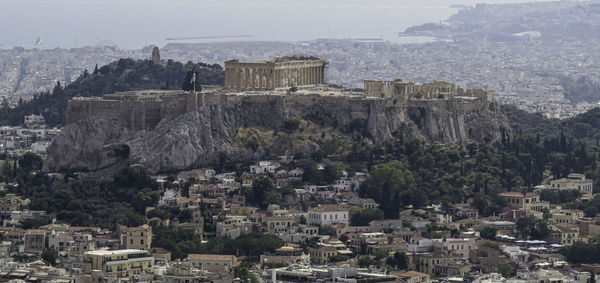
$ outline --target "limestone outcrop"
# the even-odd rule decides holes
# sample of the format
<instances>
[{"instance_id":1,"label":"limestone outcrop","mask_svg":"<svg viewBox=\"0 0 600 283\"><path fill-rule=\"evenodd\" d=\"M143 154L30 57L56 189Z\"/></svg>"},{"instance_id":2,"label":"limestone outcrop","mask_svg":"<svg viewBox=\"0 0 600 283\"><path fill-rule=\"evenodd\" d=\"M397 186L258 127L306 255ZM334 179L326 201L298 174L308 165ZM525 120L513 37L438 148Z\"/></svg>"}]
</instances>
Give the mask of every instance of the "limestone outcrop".
<instances>
[{"instance_id":1,"label":"limestone outcrop","mask_svg":"<svg viewBox=\"0 0 600 283\"><path fill-rule=\"evenodd\" d=\"M496 104L473 99L449 99L398 101L394 99L369 99L361 97L310 95L282 96L278 95L217 95L206 98L206 103L188 111L182 111L182 107L162 107L160 121L151 127L142 129L131 126L124 115L105 114L99 113L70 122L48 148L48 156L44 165L44 171L83 170L111 172L134 164L142 165L153 173L186 169L216 164L226 158L229 162L244 161L300 152L309 153L317 150L322 133L343 135L359 131L376 143L382 143L393 138L393 134L400 129L407 134L442 143L490 142L500 139L502 131L510 132L510 127ZM286 132L282 123L287 119L296 119L300 122L299 129Z\"/></svg>"}]
</instances>

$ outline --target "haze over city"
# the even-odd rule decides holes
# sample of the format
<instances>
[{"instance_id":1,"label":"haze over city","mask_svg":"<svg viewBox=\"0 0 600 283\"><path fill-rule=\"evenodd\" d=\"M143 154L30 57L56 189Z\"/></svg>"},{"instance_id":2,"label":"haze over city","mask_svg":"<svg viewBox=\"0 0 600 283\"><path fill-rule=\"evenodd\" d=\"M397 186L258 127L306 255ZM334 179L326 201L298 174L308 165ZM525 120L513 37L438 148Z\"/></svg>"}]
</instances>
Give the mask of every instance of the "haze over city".
<instances>
[{"instance_id":1,"label":"haze over city","mask_svg":"<svg viewBox=\"0 0 600 283\"><path fill-rule=\"evenodd\" d=\"M307 0L303 1L273 0L244 1L240 0L209 1L181 0L122 0L94 1L64 0L2 0L0 7L3 12L0 22L0 48L10 48L16 46L33 48L38 36L44 42L37 48L74 47L114 44L122 48L134 49L150 44L164 46L167 38L251 35L253 37L223 39L218 38L211 41L238 40L295 41L322 38L381 38L394 42L404 42L396 34L410 26L431 22L440 22L457 12L459 8L449 8L453 5L472 5L480 3L530 2L525 0L400 0L349 1L335 0ZM187 40L177 42L205 42L210 40Z\"/></svg>"}]
</instances>

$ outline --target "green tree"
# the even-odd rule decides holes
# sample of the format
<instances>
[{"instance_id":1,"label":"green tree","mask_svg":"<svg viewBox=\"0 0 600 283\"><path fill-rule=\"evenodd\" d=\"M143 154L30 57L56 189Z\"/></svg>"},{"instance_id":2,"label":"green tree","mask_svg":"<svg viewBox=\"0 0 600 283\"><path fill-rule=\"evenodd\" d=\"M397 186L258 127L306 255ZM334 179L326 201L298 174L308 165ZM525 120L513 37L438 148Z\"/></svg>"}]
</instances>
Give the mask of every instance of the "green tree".
<instances>
[{"instance_id":1,"label":"green tree","mask_svg":"<svg viewBox=\"0 0 600 283\"><path fill-rule=\"evenodd\" d=\"M202 89L201 84L200 77L196 71L195 68L187 73L183 81L182 88L185 91L192 91L195 89L196 92L201 92ZM192 79L195 77L195 80Z\"/></svg>"},{"instance_id":2,"label":"green tree","mask_svg":"<svg viewBox=\"0 0 600 283\"><path fill-rule=\"evenodd\" d=\"M322 175L318 168L317 163L311 160L302 160L304 161L300 162L300 166L303 170L304 172L302 178L303 181L312 184L320 184L321 182Z\"/></svg>"},{"instance_id":3,"label":"green tree","mask_svg":"<svg viewBox=\"0 0 600 283\"><path fill-rule=\"evenodd\" d=\"M366 256L366 255L364 256L360 256L358 259L358 263L359 267L364 268L366 268L376 264L376 263L370 256Z\"/></svg>"},{"instance_id":4,"label":"green tree","mask_svg":"<svg viewBox=\"0 0 600 283\"><path fill-rule=\"evenodd\" d=\"M343 139L335 137L333 137L324 140L321 145L321 149L325 155L330 156L335 154L339 154L343 152L346 146L346 142Z\"/></svg>"},{"instance_id":5,"label":"green tree","mask_svg":"<svg viewBox=\"0 0 600 283\"><path fill-rule=\"evenodd\" d=\"M392 256L388 257L386 260L386 265L390 266L395 269L398 270L404 270L408 269L408 258L405 252L397 252Z\"/></svg>"},{"instance_id":6,"label":"green tree","mask_svg":"<svg viewBox=\"0 0 600 283\"><path fill-rule=\"evenodd\" d=\"M41 169L43 165L43 159L38 155L32 152L27 152L19 158L18 162L20 170L27 173L29 172L36 171Z\"/></svg>"},{"instance_id":7,"label":"green tree","mask_svg":"<svg viewBox=\"0 0 600 283\"><path fill-rule=\"evenodd\" d=\"M362 209L353 211L350 216L350 220L351 226L368 226L370 221L376 220L380 220L384 219L384 212L377 208L368 208L366 209Z\"/></svg>"},{"instance_id":8,"label":"green tree","mask_svg":"<svg viewBox=\"0 0 600 283\"><path fill-rule=\"evenodd\" d=\"M503 277L508 278L513 274L513 268L510 264L503 262L502 262L498 264L497 272L501 274Z\"/></svg>"},{"instance_id":9,"label":"green tree","mask_svg":"<svg viewBox=\"0 0 600 283\"><path fill-rule=\"evenodd\" d=\"M480 229L479 228L480 236L481 237L485 239L494 240L495 240L497 232L497 229L496 229L492 227L484 227Z\"/></svg>"},{"instance_id":10,"label":"green tree","mask_svg":"<svg viewBox=\"0 0 600 283\"><path fill-rule=\"evenodd\" d=\"M321 183L324 184L330 184L337 180L341 177L341 173L342 169L340 165L332 164L326 164L324 168L322 174Z\"/></svg>"},{"instance_id":11,"label":"green tree","mask_svg":"<svg viewBox=\"0 0 600 283\"><path fill-rule=\"evenodd\" d=\"M395 160L379 165L373 167L368 178L360 185L359 193L361 197L365 197L372 198L380 204L380 208L384 213L385 218L397 218L399 214L400 208L403 203L398 203L394 202L395 198L391 197L398 193L401 199L408 201L403 204L411 204L412 195L418 195L414 178L403 162ZM413 203L420 206L424 200L419 196L418 203Z\"/></svg>"},{"instance_id":12,"label":"green tree","mask_svg":"<svg viewBox=\"0 0 600 283\"><path fill-rule=\"evenodd\" d=\"M44 249L41 256L42 260L48 264L55 266L57 265L58 253L55 249L51 248L46 248L48 249Z\"/></svg>"},{"instance_id":13,"label":"green tree","mask_svg":"<svg viewBox=\"0 0 600 283\"><path fill-rule=\"evenodd\" d=\"M329 226L323 226L319 228L319 235L323 235L336 236L336 231L333 227Z\"/></svg>"},{"instance_id":14,"label":"green tree","mask_svg":"<svg viewBox=\"0 0 600 283\"><path fill-rule=\"evenodd\" d=\"M275 204L279 203L280 196L277 190L275 185L270 177L266 176L259 176L253 180L252 190L246 190L246 200L253 204L257 205L264 209L265 209L271 204Z\"/></svg>"}]
</instances>

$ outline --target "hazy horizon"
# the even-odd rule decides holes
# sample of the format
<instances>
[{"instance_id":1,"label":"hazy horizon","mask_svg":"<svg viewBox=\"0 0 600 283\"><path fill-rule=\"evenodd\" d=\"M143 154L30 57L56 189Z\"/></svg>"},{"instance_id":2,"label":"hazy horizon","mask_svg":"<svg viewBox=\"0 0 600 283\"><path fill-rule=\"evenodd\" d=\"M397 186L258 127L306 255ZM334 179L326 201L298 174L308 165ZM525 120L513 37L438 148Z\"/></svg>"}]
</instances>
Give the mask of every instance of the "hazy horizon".
<instances>
[{"instance_id":1,"label":"hazy horizon","mask_svg":"<svg viewBox=\"0 0 600 283\"><path fill-rule=\"evenodd\" d=\"M449 6L456 4L535 2L526 0L409 0L402 1L386 0L361 1L351 0L305 0L301 1L271 0L246 1L240 0L207 1L181 0L104 0L100 1L60 0L3 0L1 5L4 15L0 19L0 48L10 48L17 46L28 48L69 48L113 43L122 48L135 49L152 44L163 46L170 42L200 42L234 40L299 41L321 38L381 38L392 41L400 41L397 34L408 27L429 22L441 22L459 10ZM167 38L194 37L230 36L251 35L253 37L205 40L166 41ZM38 36L45 42L39 46L34 45Z\"/></svg>"}]
</instances>

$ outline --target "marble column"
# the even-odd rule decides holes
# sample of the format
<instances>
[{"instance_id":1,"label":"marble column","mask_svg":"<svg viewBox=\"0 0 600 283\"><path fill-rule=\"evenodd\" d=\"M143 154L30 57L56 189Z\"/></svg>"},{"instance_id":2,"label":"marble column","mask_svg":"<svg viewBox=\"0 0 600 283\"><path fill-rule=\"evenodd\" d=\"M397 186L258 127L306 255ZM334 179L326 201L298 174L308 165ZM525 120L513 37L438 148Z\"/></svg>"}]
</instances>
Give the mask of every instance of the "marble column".
<instances>
[{"instance_id":1,"label":"marble column","mask_svg":"<svg viewBox=\"0 0 600 283\"><path fill-rule=\"evenodd\" d=\"M303 83L304 85L308 85L309 84L308 81L308 68L306 67L304 67L302 68L303 72Z\"/></svg>"},{"instance_id":2,"label":"marble column","mask_svg":"<svg viewBox=\"0 0 600 283\"><path fill-rule=\"evenodd\" d=\"M318 84L323 84L323 71L322 67L318 67L318 77L317 75Z\"/></svg>"},{"instance_id":3,"label":"marble column","mask_svg":"<svg viewBox=\"0 0 600 283\"><path fill-rule=\"evenodd\" d=\"M315 67L315 84L319 84L319 67Z\"/></svg>"},{"instance_id":4,"label":"marble column","mask_svg":"<svg viewBox=\"0 0 600 283\"><path fill-rule=\"evenodd\" d=\"M254 74L254 72L252 72L252 68L248 68L246 69L248 72L248 76L246 78L246 88L248 88L252 87L252 77Z\"/></svg>"},{"instance_id":5,"label":"marble column","mask_svg":"<svg viewBox=\"0 0 600 283\"><path fill-rule=\"evenodd\" d=\"M247 72L246 68L242 68L242 70L240 74L241 75L240 84L240 88L245 88L246 86L246 80Z\"/></svg>"}]
</instances>

